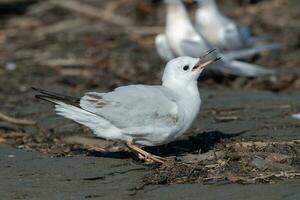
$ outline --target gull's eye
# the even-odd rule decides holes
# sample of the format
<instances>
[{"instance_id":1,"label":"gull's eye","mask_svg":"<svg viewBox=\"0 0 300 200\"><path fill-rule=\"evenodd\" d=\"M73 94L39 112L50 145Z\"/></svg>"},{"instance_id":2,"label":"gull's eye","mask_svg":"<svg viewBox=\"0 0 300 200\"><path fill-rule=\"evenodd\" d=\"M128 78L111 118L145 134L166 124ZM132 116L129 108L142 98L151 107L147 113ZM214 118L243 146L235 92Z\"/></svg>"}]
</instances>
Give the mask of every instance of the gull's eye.
<instances>
[{"instance_id":1,"label":"gull's eye","mask_svg":"<svg viewBox=\"0 0 300 200\"><path fill-rule=\"evenodd\" d=\"M185 71L189 69L189 67L190 66L186 65L183 67L183 71L184 69Z\"/></svg>"}]
</instances>

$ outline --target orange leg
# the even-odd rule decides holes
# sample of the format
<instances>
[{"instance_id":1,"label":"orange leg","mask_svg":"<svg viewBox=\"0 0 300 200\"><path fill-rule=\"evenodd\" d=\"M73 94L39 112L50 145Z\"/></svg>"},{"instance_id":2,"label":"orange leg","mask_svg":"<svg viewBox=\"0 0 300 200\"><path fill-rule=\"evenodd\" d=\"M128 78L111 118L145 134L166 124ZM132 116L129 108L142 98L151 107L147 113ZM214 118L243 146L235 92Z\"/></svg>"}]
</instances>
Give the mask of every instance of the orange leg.
<instances>
[{"instance_id":1,"label":"orange leg","mask_svg":"<svg viewBox=\"0 0 300 200\"><path fill-rule=\"evenodd\" d=\"M147 152L136 146L130 142L127 142L126 144L129 149L136 154L141 156L141 158L147 161L151 160L155 162L158 162L164 164L168 161L167 159L157 156L154 155Z\"/></svg>"}]
</instances>

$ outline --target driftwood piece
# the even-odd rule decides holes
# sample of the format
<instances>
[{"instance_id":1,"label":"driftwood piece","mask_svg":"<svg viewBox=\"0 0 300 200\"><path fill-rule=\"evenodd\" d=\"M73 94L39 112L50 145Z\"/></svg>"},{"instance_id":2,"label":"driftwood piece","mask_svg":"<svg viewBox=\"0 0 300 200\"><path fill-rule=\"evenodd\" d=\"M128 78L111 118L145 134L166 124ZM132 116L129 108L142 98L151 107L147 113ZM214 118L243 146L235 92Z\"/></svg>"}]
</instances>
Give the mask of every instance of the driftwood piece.
<instances>
[{"instance_id":1,"label":"driftwood piece","mask_svg":"<svg viewBox=\"0 0 300 200\"><path fill-rule=\"evenodd\" d=\"M248 183L265 182L269 182L274 178L286 178L288 179L298 177L300 176L300 173L294 172L280 172L276 173L270 173L259 175L253 178L243 176L233 175L227 175L226 178L228 180L231 182ZM215 178L214 176L213 178Z\"/></svg>"},{"instance_id":2,"label":"driftwood piece","mask_svg":"<svg viewBox=\"0 0 300 200\"><path fill-rule=\"evenodd\" d=\"M116 8L107 9L95 8L87 4L73 0L72 1L68 0L61 1L57 0L54 0L50 2L54 4L53 5L61 7L78 13L85 16L102 20L108 23L123 27L125 32L126 33L140 36L149 35L155 35L164 31L164 27L160 26L155 27L149 26L150 27L144 26L140 27L136 26L134 26L132 21L130 18L123 16L118 15L113 12ZM116 6L118 5L113 5ZM70 26L72 25L71 23Z\"/></svg>"},{"instance_id":3,"label":"driftwood piece","mask_svg":"<svg viewBox=\"0 0 300 200\"><path fill-rule=\"evenodd\" d=\"M49 10L53 8L56 5L54 5L50 3L48 2L50 1L41 1L41 2L34 4L29 8L27 13L31 15L44 13Z\"/></svg>"},{"instance_id":4,"label":"driftwood piece","mask_svg":"<svg viewBox=\"0 0 300 200\"><path fill-rule=\"evenodd\" d=\"M300 144L300 140L296 139L295 140L287 141L258 141L240 142L229 144L224 145L228 148L240 149L243 148L249 149L250 148L264 148L268 146L269 145L291 145Z\"/></svg>"},{"instance_id":5,"label":"driftwood piece","mask_svg":"<svg viewBox=\"0 0 300 200\"><path fill-rule=\"evenodd\" d=\"M74 135L76 136L70 136L63 138L63 140L65 143L72 144L76 144L83 145L86 149L91 150L93 150L103 152L108 151L113 152L115 151L126 150L125 146L124 145L120 145L115 142L97 138L87 137L82 136L78 136Z\"/></svg>"},{"instance_id":6,"label":"driftwood piece","mask_svg":"<svg viewBox=\"0 0 300 200\"><path fill-rule=\"evenodd\" d=\"M134 27L128 28L127 31L131 33L131 34L143 36L144 35L156 35L160 33L163 33L165 29L165 27L161 26L136 26Z\"/></svg>"},{"instance_id":7,"label":"driftwood piece","mask_svg":"<svg viewBox=\"0 0 300 200\"><path fill-rule=\"evenodd\" d=\"M37 123L31 120L23 119L19 119L11 117L2 113L0 113L0 120L1 120L11 123L21 125L33 125Z\"/></svg>"},{"instance_id":8,"label":"driftwood piece","mask_svg":"<svg viewBox=\"0 0 300 200\"><path fill-rule=\"evenodd\" d=\"M56 66L63 67L83 67L92 66L93 64L92 60L88 59L78 58L80 59L74 58L59 58L55 59L42 60L39 62L42 66L43 65L50 67L58 67Z\"/></svg>"},{"instance_id":9,"label":"driftwood piece","mask_svg":"<svg viewBox=\"0 0 300 200\"><path fill-rule=\"evenodd\" d=\"M40 37L43 36L50 34L58 33L61 32L78 27L79 27L85 24L86 23L84 20L80 19L67 19L69 20L60 21L57 23L44 27L42 27L36 30L35 33L36 35Z\"/></svg>"},{"instance_id":10,"label":"driftwood piece","mask_svg":"<svg viewBox=\"0 0 300 200\"><path fill-rule=\"evenodd\" d=\"M88 79L93 77L93 72L92 74L91 70L83 69L77 68L79 69L71 69L73 68L67 69L63 68L61 69L57 69L58 73L62 76L78 76L88 78Z\"/></svg>"},{"instance_id":11,"label":"driftwood piece","mask_svg":"<svg viewBox=\"0 0 300 200\"><path fill-rule=\"evenodd\" d=\"M100 19L109 23L120 26L130 26L134 23L128 18L124 16L120 16L106 11L99 8L95 8L91 6L75 0L63 0L65 1L57 0L53 0L55 1L50 1L57 6L67 9L89 17Z\"/></svg>"}]
</instances>

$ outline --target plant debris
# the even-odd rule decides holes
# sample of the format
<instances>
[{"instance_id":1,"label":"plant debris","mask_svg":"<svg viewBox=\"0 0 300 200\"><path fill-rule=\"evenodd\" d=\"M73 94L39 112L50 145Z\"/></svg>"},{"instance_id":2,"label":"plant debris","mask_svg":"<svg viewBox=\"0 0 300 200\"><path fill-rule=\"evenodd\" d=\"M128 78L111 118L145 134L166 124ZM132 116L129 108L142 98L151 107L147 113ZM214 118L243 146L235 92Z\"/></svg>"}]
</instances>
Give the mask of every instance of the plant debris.
<instances>
[{"instance_id":1,"label":"plant debris","mask_svg":"<svg viewBox=\"0 0 300 200\"><path fill-rule=\"evenodd\" d=\"M299 139L294 141L278 142L269 141L243 142L238 142L218 144L216 149L223 149L221 150L211 150L203 154L188 154L175 158L178 160L167 166L165 165L160 166L152 170L143 180L145 185L152 184L200 183L209 184L219 182L233 182L246 184L249 183L271 183L280 180L295 178L300 178L300 143Z\"/></svg>"}]
</instances>

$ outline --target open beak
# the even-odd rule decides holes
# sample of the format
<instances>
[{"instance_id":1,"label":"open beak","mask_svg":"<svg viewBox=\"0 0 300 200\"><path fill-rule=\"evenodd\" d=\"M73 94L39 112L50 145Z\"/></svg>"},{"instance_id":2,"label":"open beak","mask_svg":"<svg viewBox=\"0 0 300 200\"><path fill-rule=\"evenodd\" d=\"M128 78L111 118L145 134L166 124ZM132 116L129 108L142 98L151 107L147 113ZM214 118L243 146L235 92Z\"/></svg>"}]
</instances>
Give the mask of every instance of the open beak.
<instances>
[{"instance_id":1,"label":"open beak","mask_svg":"<svg viewBox=\"0 0 300 200\"><path fill-rule=\"evenodd\" d=\"M202 69L212 63L217 61L222 58L218 56L217 53L212 56L208 56L213 52L215 52L216 49L214 49L207 51L207 52L200 56L199 62L192 68L192 71L196 71L197 70Z\"/></svg>"}]
</instances>

